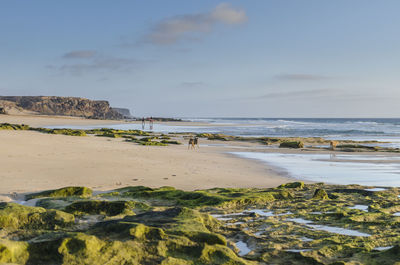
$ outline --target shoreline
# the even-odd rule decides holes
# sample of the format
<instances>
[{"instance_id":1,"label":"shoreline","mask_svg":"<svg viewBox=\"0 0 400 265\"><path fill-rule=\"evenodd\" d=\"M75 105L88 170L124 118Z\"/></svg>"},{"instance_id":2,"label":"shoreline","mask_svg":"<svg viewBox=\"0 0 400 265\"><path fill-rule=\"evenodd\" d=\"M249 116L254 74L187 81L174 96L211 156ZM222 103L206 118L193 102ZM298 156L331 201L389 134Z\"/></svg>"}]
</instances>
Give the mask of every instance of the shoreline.
<instances>
[{"instance_id":1,"label":"shoreline","mask_svg":"<svg viewBox=\"0 0 400 265\"><path fill-rule=\"evenodd\" d=\"M205 189L218 187L235 188L272 188L288 182L301 181L308 183L315 183L315 181L305 180L292 176L287 170L261 160L241 157L230 152L248 152L294 154L332 154L333 151L304 149L303 150L271 148L258 143L248 142L209 140L201 139L199 150L187 150L186 139L181 135L175 135L183 145L171 145L166 147L154 146L143 146L126 142L121 138L114 138L96 137L92 135L83 137L60 135L45 134L33 131L12 131L2 130L0 134L0 140L3 144L0 154L4 158L0 162L3 171L0 175L3 184L0 188L0 195L8 196L13 193L20 194L70 186L86 186L97 191L111 190L126 186L145 186L152 187L171 186L185 190ZM57 124L73 123L77 125L120 124L124 121L94 120L81 118L58 116L0 115L0 122L15 123L19 124L23 123L33 126L47 126ZM377 155L369 152L357 152L356 155ZM394 156L397 154L379 153L386 156Z\"/></svg>"}]
</instances>

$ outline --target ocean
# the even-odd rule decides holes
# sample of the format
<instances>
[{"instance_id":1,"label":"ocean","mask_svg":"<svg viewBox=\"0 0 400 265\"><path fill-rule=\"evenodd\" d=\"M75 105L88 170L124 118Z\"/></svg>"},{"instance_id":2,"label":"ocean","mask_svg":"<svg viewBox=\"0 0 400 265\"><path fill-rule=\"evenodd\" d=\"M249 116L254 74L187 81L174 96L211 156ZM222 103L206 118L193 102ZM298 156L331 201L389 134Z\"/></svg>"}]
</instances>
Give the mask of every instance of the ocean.
<instances>
[{"instance_id":1,"label":"ocean","mask_svg":"<svg viewBox=\"0 0 400 265\"><path fill-rule=\"evenodd\" d=\"M322 137L327 139L346 140L369 141L375 141L382 142L381 146L390 147L400 147L400 119L361 119L331 118L327 119L317 118L184 118L189 121L204 123L204 125L178 125L154 124L152 131L165 133L172 132L218 133L230 135L248 137L252 136L257 137L263 136L278 137ZM123 124L93 126L72 126L64 125L51 128L60 128L64 127L82 129L103 128L101 127L120 129L142 129L141 124L131 124L125 123ZM146 124L145 130L150 130L149 125Z\"/></svg>"}]
</instances>

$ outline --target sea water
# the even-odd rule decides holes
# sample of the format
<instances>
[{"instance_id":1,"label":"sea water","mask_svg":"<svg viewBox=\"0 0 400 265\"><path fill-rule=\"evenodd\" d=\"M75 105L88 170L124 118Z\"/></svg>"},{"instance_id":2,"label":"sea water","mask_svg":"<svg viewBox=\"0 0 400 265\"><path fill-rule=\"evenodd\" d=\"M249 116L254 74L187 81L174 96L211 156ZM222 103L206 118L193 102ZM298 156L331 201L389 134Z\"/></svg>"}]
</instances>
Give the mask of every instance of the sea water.
<instances>
[{"instance_id":1,"label":"sea water","mask_svg":"<svg viewBox=\"0 0 400 265\"><path fill-rule=\"evenodd\" d=\"M367 144L373 146L375 145L387 147L400 147L400 119L338 119L306 118L302 119L284 118L187 118L183 120L197 122L194 126L186 124L179 125L179 123L159 123L155 122L152 131L166 133L170 132L219 133L236 136L277 137L321 137L329 139L346 140L371 141L376 141L380 142ZM64 128L83 129L106 128L122 129L126 130L131 129L142 129L141 124L135 123L124 123L120 124L93 126L77 126L65 125L48 127L51 128ZM150 130L149 126L147 123L144 130Z\"/></svg>"},{"instance_id":2,"label":"sea water","mask_svg":"<svg viewBox=\"0 0 400 265\"><path fill-rule=\"evenodd\" d=\"M270 165L296 179L338 184L356 184L372 186L391 186L396 187L400 186L400 163L390 161L385 164L384 160L377 162L371 162L371 156L367 155L357 155L354 160L340 160L328 154L295 154L273 153L249 152L232 152L232 154L245 158L258 160Z\"/></svg>"}]
</instances>

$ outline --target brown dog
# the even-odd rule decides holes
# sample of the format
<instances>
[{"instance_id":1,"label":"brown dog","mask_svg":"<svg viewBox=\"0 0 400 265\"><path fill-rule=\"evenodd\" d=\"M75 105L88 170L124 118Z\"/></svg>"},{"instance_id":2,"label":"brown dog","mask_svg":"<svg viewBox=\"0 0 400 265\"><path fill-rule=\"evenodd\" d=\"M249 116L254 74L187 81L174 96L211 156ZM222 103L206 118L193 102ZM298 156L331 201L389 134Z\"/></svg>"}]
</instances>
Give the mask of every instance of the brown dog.
<instances>
[{"instance_id":1,"label":"brown dog","mask_svg":"<svg viewBox=\"0 0 400 265\"><path fill-rule=\"evenodd\" d=\"M198 149L199 147L198 142L198 138L196 137L194 138L190 138L188 144L188 149L195 149L196 145Z\"/></svg>"},{"instance_id":2,"label":"brown dog","mask_svg":"<svg viewBox=\"0 0 400 265\"><path fill-rule=\"evenodd\" d=\"M192 138L190 138L188 144L188 149L194 149L195 147L194 139Z\"/></svg>"}]
</instances>

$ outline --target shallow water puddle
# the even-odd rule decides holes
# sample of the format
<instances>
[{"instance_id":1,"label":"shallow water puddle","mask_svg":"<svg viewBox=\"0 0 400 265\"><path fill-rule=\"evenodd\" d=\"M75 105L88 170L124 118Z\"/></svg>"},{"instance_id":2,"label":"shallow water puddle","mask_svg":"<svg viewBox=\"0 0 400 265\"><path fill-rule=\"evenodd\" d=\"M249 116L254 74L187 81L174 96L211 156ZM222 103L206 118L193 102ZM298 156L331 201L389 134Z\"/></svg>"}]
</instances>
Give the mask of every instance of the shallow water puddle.
<instances>
[{"instance_id":1,"label":"shallow water puddle","mask_svg":"<svg viewBox=\"0 0 400 265\"><path fill-rule=\"evenodd\" d=\"M261 216L268 217L275 216L275 214L271 211L267 211L267 212L261 209L252 209L254 210L245 211L251 213L255 213Z\"/></svg>"},{"instance_id":2,"label":"shallow water puddle","mask_svg":"<svg viewBox=\"0 0 400 265\"><path fill-rule=\"evenodd\" d=\"M284 251L288 252L292 252L297 253L301 252L312 251L312 249L287 249Z\"/></svg>"},{"instance_id":3,"label":"shallow water puddle","mask_svg":"<svg viewBox=\"0 0 400 265\"><path fill-rule=\"evenodd\" d=\"M395 212L397 213L393 213L393 216L400 216L400 212Z\"/></svg>"},{"instance_id":4,"label":"shallow water puddle","mask_svg":"<svg viewBox=\"0 0 400 265\"><path fill-rule=\"evenodd\" d=\"M11 201L11 202L26 206L36 206L37 201L41 200L42 199L44 198L34 198L36 199L32 199L27 201L23 201L17 200Z\"/></svg>"},{"instance_id":5,"label":"shallow water puddle","mask_svg":"<svg viewBox=\"0 0 400 265\"><path fill-rule=\"evenodd\" d=\"M309 220L306 220L302 218L288 218L290 219L286 219L286 220L294 222L301 224L303 224L315 230L320 230L332 233L344 235L353 236L367 237L371 236L370 234L359 232L359 231L336 227L321 225L312 224L313 222Z\"/></svg>"},{"instance_id":6,"label":"shallow water puddle","mask_svg":"<svg viewBox=\"0 0 400 265\"><path fill-rule=\"evenodd\" d=\"M368 212L368 207L370 206L366 205L353 205L355 206L347 207L351 209L356 209L361 210L367 212Z\"/></svg>"},{"instance_id":7,"label":"shallow water puddle","mask_svg":"<svg viewBox=\"0 0 400 265\"><path fill-rule=\"evenodd\" d=\"M229 217L232 216L236 216L243 215L243 214L241 211L240 213L236 213L220 214L210 214L210 215L218 220L223 221L228 221L233 219L235 217Z\"/></svg>"},{"instance_id":8,"label":"shallow water puddle","mask_svg":"<svg viewBox=\"0 0 400 265\"><path fill-rule=\"evenodd\" d=\"M372 250L375 250L382 251L387 250L393 248L393 246L389 246L385 247L377 247Z\"/></svg>"},{"instance_id":9,"label":"shallow water puddle","mask_svg":"<svg viewBox=\"0 0 400 265\"><path fill-rule=\"evenodd\" d=\"M300 240L304 242L310 242L315 240L307 237L301 237Z\"/></svg>"},{"instance_id":10,"label":"shallow water puddle","mask_svg":"<svg viewBox=\"0 0 400 265\"><path fill-rule=\"evenodd\" d=\"M230 223L227 225L237 225L244 224L244 222L239 221L239 222Z\"/></svg>"},{"instance_id":11,"label":"shallow water puddle","mask_svg":"<svg viewBox=\"0 0 400 265\"><path fill-rule=\"evenodd\" d=\"M243 256L249 253L251 250L247 245L246 243L242 241L239 241L235 243L237 248L239 249L239 256Z\"/></svg>"},{"instance_id":12,"label":"shallow water puddle","mask_svg":"<svg viewBox=\"0 0 400 265\"><path fill-rule=\"evenodd\" d=\"M269 217L278 216L289 215L293 213L289 211L279 214L274 214L274 212L263 209L250 209L252 210L248 210L241 212L237 213L219 214L211 214L211 216L221 221L228 221L233 219L235 215L236 216L245 216L254 213L260 216L265 217Z\"/></svg>"},{"instance_id":13,"label":"shallow water puddle","mask_svg":"<svg viewBox=\"0 0 400 265\"><path fill-rule=\"evenodd\" d=\"M369 189L365 189L366 191L370 191L375 192L384 191L388 189L382 188L371 188Z\"/></svg>"}]
</instances>

